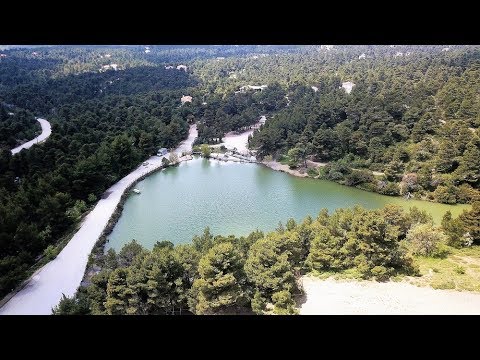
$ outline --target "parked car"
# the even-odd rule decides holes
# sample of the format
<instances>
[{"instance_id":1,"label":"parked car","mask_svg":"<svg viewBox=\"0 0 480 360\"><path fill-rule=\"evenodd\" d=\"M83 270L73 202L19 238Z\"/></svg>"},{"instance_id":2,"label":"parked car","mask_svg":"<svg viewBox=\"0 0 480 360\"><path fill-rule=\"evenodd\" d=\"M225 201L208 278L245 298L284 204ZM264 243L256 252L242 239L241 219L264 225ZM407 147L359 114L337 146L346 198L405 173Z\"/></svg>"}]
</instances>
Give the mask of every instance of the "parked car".
<instances>
[{"instance_id":1,"label":"parked car","mask_svg":"<svg viewBox=\"0 0 480 360\"><path fill-rule=\"evenodd\" d=\"M158 150L157 155L159 156L163 156L167 154L168 150L166 148L162 148Z\"/></svg>"}]
</instances>

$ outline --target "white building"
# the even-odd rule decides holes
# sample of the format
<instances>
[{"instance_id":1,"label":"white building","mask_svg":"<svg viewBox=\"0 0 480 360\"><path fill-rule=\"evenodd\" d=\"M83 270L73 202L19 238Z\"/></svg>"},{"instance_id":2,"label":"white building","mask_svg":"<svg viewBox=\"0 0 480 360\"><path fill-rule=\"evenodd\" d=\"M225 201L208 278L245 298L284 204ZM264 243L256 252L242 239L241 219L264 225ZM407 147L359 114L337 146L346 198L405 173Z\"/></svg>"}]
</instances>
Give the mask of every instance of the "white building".
<instances>
[{"instance_id":1,"label":"white building","mask_svg":"<svg viewBox=\"0 0 480 360\"><path fill-rule=\"evenodd\" d=\"M183 104L187 102L191 103L192 101L192 96L187 96L183 95L181 99L181 103Z\"/></svg>"},{"instance_id":2,"label":"white building","mask_svg":"<svg viewBox=\"0 0 480 360\"><path fill-rule=\"evenodd\" d=\"M342 87L345 91L347 94L351 94L350 93L355 85L353 82L347 81L349 82L344 82L342 83Z\"/></svg>"},{"instance_id":3,"label":"white building","mask_svg":"<svg viewBox=\"0 0 480 360\"><path fill-rule=\"evenodd\" d=\"M99 71L101 72L106 71L112 69L116 71L120 69L119 68L118 64L112 64L114 63L107 65L103 65L101 69Z\"/></svg>"},{"instance_id":4,"label":"white building","mask_svg":"<svg viewBox=\"0 0 480 360\"><path fill-rule=\"evenodd\" d=\"M247 91L248 90L257 90L264 91L262 90L266 88L269 86L265 85L261 85L257 86L251 85L246 85L248 86L244 86L240 87L240 91L243 92Z\"/></svg>"}]
</instances>

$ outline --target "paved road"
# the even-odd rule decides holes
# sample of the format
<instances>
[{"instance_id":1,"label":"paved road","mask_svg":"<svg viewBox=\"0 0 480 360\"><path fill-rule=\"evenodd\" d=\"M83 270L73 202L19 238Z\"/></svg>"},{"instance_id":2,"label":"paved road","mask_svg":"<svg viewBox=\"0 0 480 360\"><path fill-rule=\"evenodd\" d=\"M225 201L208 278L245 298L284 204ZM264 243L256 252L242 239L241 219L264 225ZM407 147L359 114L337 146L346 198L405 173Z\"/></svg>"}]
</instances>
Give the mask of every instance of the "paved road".
<instances>
[{"instance_id":1,"label":"paved road","mask_svg":"<svg viewBox=\"0 0 480 360\"><path fill-rule=\"evenodd\" d=\"M160 167L162 158L154 155L148 160L149 166L141 165L107 190L102 198L84 220L80 228L57 257L35 273L30 279L27 285L10 299L0 310L0 315L7 314L50 314L53 307L58 304L63 294L70 297L75 293L83 277L89 255L120 200L121 196L129 185L148 171ZM193 142L197 135L196 125L191 125L188 137L175 151L176 153L191 150Z\"/></svg>"},{"instance_id":2,"label":"paved road","mask_svg":"<svg viewBox=\"0 0 480 360\"><path fill-rule=\"evenodd\" d=\"M23 149L27 149L29 148L35 144L45 141L51 134L51 127L50 123L46 120L41 118L36 118L36 119L40 124L42 129L42 133L37 137L11 150L12 154L15 154L19 152Z\"/></svg>"}]
</instances>

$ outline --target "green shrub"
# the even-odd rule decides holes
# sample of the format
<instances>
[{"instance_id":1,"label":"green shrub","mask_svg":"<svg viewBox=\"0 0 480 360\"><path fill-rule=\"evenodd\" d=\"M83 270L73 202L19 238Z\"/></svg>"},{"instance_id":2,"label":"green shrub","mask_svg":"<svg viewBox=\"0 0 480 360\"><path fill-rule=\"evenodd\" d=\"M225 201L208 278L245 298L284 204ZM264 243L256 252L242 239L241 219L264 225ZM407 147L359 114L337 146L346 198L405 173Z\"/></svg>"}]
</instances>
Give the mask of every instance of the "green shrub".
<instances>
[{"instance_id":1,"label":"green shrub","mask_svg":"<svg viewBox=\"0 0 480 360\"><path fill-rule=\"evenodd\" d=\"M388 280L390 276L390 272L386 267L382 266L375 266L375 267L371 269L371 275L378 281L386 281Z\"/></svg>"},{"instance_id":2,"label":"green shrub","mask_svg":"<svg viewBox=\"0 0 480 360\"><path fill-rule=\"evenodd\" d=\"M407 234L407 239L414 254L424 256L440 256L444 255L445 249L442 245L446 243L447 237L443 232L428 223L426 224L414 224Z\"/></svg>"},{"instance_id":3,"label":"green shrub","mask_svg":"<svg viewBox=\"0 0 480 360\"><path fill-rule=\"evenodd\" d=\"M277 292L272 295L272 300L274 304L274 313L280 315L292 315L298 313L295 307L295 303L290 292L286 290L281 291Z\"/></svg>"},{"instance_id":4,"label":"green shrub","mask_svg":"<svg viewBox=\"0 0 480 360\"><path fill-rule=\"evenodd\" d=\"M459 265L457 265L454 269L454 271L458 274L463 275L461 274L465 274L465 268Z\"/></svg>"},{"instance_id":5,"label":"green shrub","mask_svg":"<svg viewBox=\"0 0 480 360\"><path fill-rule=\"evenodd\" d=\"M376 186L377 192L378 192L385 195L393 196L397 196L400 194L400 190L399 185L393 182L379 181Z\"/></svg>"},{"instance_id":6,"label":"green shrub","mask_svg":"<svg viewBox=\"0 0 480 360\"><path fill-rule=\"evenodd\" d=\"M373 181L374 178L371 172L366 170L356 170L352 172L346 177L345 181L345 185L352 186Z\"/></svg>"},{"instance_id":7,"label":"green shrub","mask_svg":"<svg viewBox=\"0 0 480 360\"><path fill-rule=\"evenodd\" d=\"M457 200L457 197L458 189L452 185L448 186L439 185L434 192L433 195L436 201L447 204L456 204Z\"/></svg>"},{"instance_id":8,"label":"green shrub","mask_svg":"<svg viewBox=\"0 0 480 360\"><path fill-rule=\"evenodd\" d=\"M456 287L455 283L453 280L449 279L450 280L441 281L437 281L432 283L431 286L435 289L455 289Z\"/></svg>"},{"instance_id":9,"label":"green shrub","mask_svg":"<svg viewBox=\"0 0 480 360\"><path fill-rule=\"evenodd\" d=\"M310 168L307 170L307 174L311 177L316 177L318 175L318 171L316 169Z\"/></svg>"},{"instance_id":10,"label":"green shrub","mask_svg":"<svg viewBox=\"0 0 480 360\"><path fill-rule=\"evenodd\" d=\"M44 253L43 253L46 260L50 261L56 258L59 252L57 248L55 246L51 245L49 245L44 251Z\"/></svg>"}]
</instances>

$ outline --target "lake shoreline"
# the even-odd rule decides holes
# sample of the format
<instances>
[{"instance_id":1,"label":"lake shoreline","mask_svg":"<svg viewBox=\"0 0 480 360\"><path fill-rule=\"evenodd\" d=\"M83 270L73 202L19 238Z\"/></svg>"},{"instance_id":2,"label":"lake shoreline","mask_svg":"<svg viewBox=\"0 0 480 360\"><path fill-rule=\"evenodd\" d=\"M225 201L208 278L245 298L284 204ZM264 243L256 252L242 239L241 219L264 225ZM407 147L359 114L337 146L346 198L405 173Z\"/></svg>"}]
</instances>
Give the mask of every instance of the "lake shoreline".
<instances>
[{"instance_id":1,"label":"lake shoreline","mask_svg":"<svg viewBox=\"0 0 480 360\"><path fill-rule=\"evenodd\" d=\"M309 177L308 173L306 172L302 172L296 169L292 169L287 165L281 164L280 162L276 161L262 161L258 163L261 164L275 171L277 171L284 172L297 177Z\"/></svg>"},{"instance_id":2,"label":"lake shoreline","mask_svg":"<svg viewBox=\"0 0 480 360\"><path fill-rule=\"evenodd\" d=\"M246 235L257 228L266 231L272 230L272 224L288 221L289 217L301 222L307 215L314 216L323 208L327 208L332 214L337 208L345 208L359 205L367 209L379 209L388 204L397 205L407 212L414 206L431 214L436 225L440 225L442 218L446 211L451 211L453 218L457 216L467 207L459 205L455 206L387 196L326 180L309 177L299 177L280 171L276 171L260 163L250 163L199 157L177 168L170 168L158 174L154 174L138 184L141 195L131 196L125 206L122 217L110 235L105 250L113 248L118 252L130 239L135 239L148 248L152 248L156 241L162 239L176 243L189 243L193 236L200 234L207 225L215 234L232 234L240 236ZM189 225L185 226L185 216L189 219Z\"/></svg>"},{"instance_id":3,"label":"lake shoreline","mask_svg":"<svg viewBox=\"0 0 480 360\"><path fill-rule=\"evenodd\" d=\"M308 175L307 171L301 172L306 168L301 168L301 170L295 169L291 169L288 165L282 164L277 161L267 161L257 161L257 163L265 166L275 171L283 172L291 175L297 177L303 178L320 179L318 175L314 177ZM347 185L333 180L321 179L323 180L335 183L339 185L345 186L349 188L353 188L371 193L390 197L392 198L403 199L404 197L400 195L390 195L384 194L366 189L360 187ZM470 206L469 203L446 204L439 202L434 201L424 197L412 197L411 200L423 201L428 202L433 204L450 205L454 206L458 205L463 206L463 205ZM374 176L379 176L384 175L384 173L370 170ZM328 163L318 163L310 162L316 164L317 164L317 168L322 167L328 165Z\"/></svg>"},{"instance_id":4,"label":"lake shoreline","mask_svg":"<svg viewBox=\"0 0 480 360\"><path fill-rule=\"evenodd\" d=\"M183 157L180 157L177 163L159 167L154 169L147 173L146 173L130 184L130 186L126 188L121 197L108 222L94 246L91 252L79 287L87 286L92 276L99 272L94 268L96 259L105 253L105 248L109 240L108 237L111 233L118 222L122 214L124 206L135 186L146 178L167 168L171 167L178 166L183 162L191 161L193 158L190 154Z\"/></svg>"}]
</instances>

